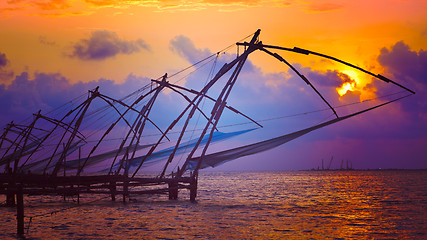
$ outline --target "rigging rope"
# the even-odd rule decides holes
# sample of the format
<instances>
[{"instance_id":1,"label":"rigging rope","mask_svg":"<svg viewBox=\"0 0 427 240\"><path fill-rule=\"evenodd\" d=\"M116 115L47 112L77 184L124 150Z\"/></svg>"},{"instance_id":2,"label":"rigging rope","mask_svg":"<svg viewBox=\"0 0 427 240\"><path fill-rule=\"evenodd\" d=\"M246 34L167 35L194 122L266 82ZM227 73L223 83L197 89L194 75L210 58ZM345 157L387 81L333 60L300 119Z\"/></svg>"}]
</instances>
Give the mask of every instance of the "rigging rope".
<instances>
[{"instance_id":1,"label":"rigging rope","mask_svg":"<svg viewBox=\"0 0 427 240\"><path fill-rule=\"evenodd\" d=\"M313 131L352 117L356 116L389 104L407 97L411 96L411 94L390 100L372 107L336 118L304 129L276 137L250 144L225 150L197 157L193 157L188 160L184 170L194 170L218 166L226 162L247 156L259 153L273 149L295 139Z\"/></svg>"},{"instance_id":2,"label":"rigging rope","mask_svg":"<svg viewBox=\"0 0 427 240\"><path fill-rule=\"evenodd\" d=\"M257 122L266 122L271 121L300 116L331 110L328 108L321 108L323 109L319 109L305 112L287 115L257 120ZM364 103L396 95L407 91L401 91L392 93L364 100L361 103L360 101L334 106L332 107L336 108L341 108L345 107ZM218 126L218 129L244 125L253 124L253 122L248 121L246 122ZM103 140L105 141L123 140L125 138L123 137L121 138L107 138ZM146 134L142 136L148 137L159 136L162 134ZM201 131L204 129L194 129L192 130L188 130L184 132ZM170 131L169 134L177 134L181 132L182 131ZM98 140L93 140L91 141L87 141L90 142L95 142ZM50 145L46 145L44 146L48 146Z\"/></svg>"},{"instance_id":3,"label":"rigging rope","mask_svg":"<svg viewBox=\"0 0 427 240\"><path fill-rule=\"evenodd\" d=\"M305 112L282 116L270 118L259 120L256 121L258 122L265 122L277 120L287 118L300 116L329 110L329 108L322 108L324 109L319 109ZM402 93L407 91L402 90L402 91L392 93L384 95L369 99L364 100L361 102L359 101L341 105L335 106L333 107L336 108L341 108L354 105L360 104L371 101L384 98ZM218 126L218 128L226 128L230 127L237 126L252 124L252 122L245 122L241 123L231 124L226 125ZM103 140L105 141L123 140L125 138L123 137L121 138L117 138L105 139ZM146 137L153 136L158 136L162 134L148 134L146 135L142 135ZM194 132L203 130L201 129L194 129L192 130L188 130L184 132ZM44 144L44 146L53 146L58 144L56 143L53 143L49 144ZM172 131L168 133L171 134L176 134L181 132L179 131ZM90 142L97 142L97 140L92 140L94 141L87 141ZM0 150L4 150L7 148L1 148ZM96 132L90 135L91 136L96 133ZM70 102L74 101L74 99L71 101ZM95 122L93 124L97 122L95 120ZM66 105L65 103L63 106Z\"/></svg>"},{"instance_id":4,"label":"rigging rope","mask_svg":"<svg viewBox=\"0 0 427 240\"><path fill-rule=\"evenodd\" d=\"M261 120L257 120L257 122L264 122L282 119L287 118L300 116L315 113L326 111L330 111L330 108L325 108L321 109L315 110L305 112L282 116L270 118ZM360 101L336 106L333 106L333 108L341 108L354 105L372 101L379 99L385 98L387 97L396 95L407 91L403 90L398 92L388 94L373 98L364 100L361 103ZM246 125L253 123L251 122L246 122L242 123L232 124L219 126L218 128L233 127L231 126ZM334 117L334 114L330 115Z\"/></svg>"},{"instance_id":5,"label":"rigging rope","mask_svg":"<svg viewBox=\"0 0 427 240\"><path fill-rule=\"evenodd\" d=\"M203 86L204 87L206 86L209 80L213 75L215 71L217 61L220 55L220 53L217 53L216 57L208 75ZM184 131L186 132L191 131L191 134L189 138L190 140L193 139L194 133L196 132L196 128L199 122L201 116L201 112L198 112L198 116L195 124L193 130ZM184 154L181 154L181 156L175 165L173 169L173 170L177 169L178 166L181 162L184 156ZM205 102L206 99L204 98L201 104L202 104L200 108L203 112L203 109ZM186 153L189 146L186 146L184 150L184 153Z\"/></svg>"},{"instance_id":6,"label":"rigging rope","mask_svg":"<svg viewBox=\"0 0 427 240\"><path fill-rule=\"evenodd\" d=\"M331 109L329 108L321 108L323 109L319 109L305 112L275 117L259 120L256 121L259 122L265 122L277 120L281 119L294 117L321 112L328 111ZM360 104L361 104L375 100L380 99L391 96L405 92L407 91L400 91L398 92L392 93L373 98L364 100L365 101L360 102L360 101L336 106L332 106L335 108L341 108L353 105ZM253 124L253 122L248 121L246 122L238 123L234 124L222 125L217 127L218 129L244 125ZM181 132L182 131L170 131L169 134L177 134ZM204 130L200 128L201 129L188 130L184 132L198 131L200 131ZM162 134L147 134L146 137L151 136L158 136ZM333 116L334 114L330 115Z\"/></svg>"}]
</instances>

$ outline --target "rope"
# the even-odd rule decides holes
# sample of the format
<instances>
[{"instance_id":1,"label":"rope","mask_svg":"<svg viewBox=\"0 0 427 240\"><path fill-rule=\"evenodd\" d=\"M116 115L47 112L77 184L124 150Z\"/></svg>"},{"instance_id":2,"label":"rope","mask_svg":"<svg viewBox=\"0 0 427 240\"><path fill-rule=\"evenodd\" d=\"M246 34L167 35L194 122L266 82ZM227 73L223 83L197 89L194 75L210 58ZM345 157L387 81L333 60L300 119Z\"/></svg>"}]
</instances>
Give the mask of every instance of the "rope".
<instances>
[{"instance_id":1,"label":"rope","mask_svg":"<svg viewBox=\"0 0 427 240\"><path fill-rule=\"evenodd\" d=\"M50 111L46 113L46 115L56 111L57 110L67 105L67 104L71 104L72 103L78 99L82 98L82 97L87 94L85 92L84 94L80 94L82 95L76 97L69 101L65 103Z\"/></svg>"},{"instance_id":2,"label":"rope","mask_svg":"<svg viewBox=\"0 0 427 240\"><path fill-rule=\"evenodd\" d=\"M259 120L256 122L266 122L271 121L300 116L311 114L324 111L329 111L329 108L322 108L324 109L319 109L311 111L300 113L282 116L270 118ZM407 91L401 91L392 93L365 100L361 102L354 102L337 106L334 106L334 108L340 108L355 105L364 103L372 101L378 99L387 98L385 97L393 96ZM222 128L221 129L230 127L246 125L252 124L252 122L247 121L249 122L245 122L218 126L218 128ZM193 130L188 130L184 132L192 132L192 136L193 136L195 132L201 131L204 129L191 129ZM113 138L109 139L104 139L104 141L124 140L123 139L125 138ZM144 135L144 137L157 136L161 135L159 134L146 134L148 135ZM172 131L168 133L171 134L176 134L181 132L179 131ZM45 146L48 146L57 145L57 143L54 143L50 144L45 144ZM89 141L92 142L97 142L97 140L93 140L95 141ZM331 117L329 115L328 119ZM177 167L175 165L174 169Z\"/></svg>"},{"instance_id":3,"label":"rope","mask_svg":"<svg viewBox=\"0 0 427 240\"><path fill-rule=\"evenodd\" d=\"M206 85L211 77L212 77L215 71L216 66L218 58L220 53L219 52L216 56L216 57L208 75L205 81L204 86L206 86ZM189 140L191 140L193 138L194 134L196 131L196 127L198 124L201 116L201 112L199 112L198 115L195 126L194 126L193 130L188 130L191 131L191 136L190 134ZM181 156L175 165L173 169L175 170L181 162L184 156L184 154L181 154ZM202 106L201 106L200 110L204 110L203 109L205 102L206 99L204 98L202 102ZM189 146L186 146L184 150L185 154L186 153ZM186 132L188 132L187 130Z\"/></svg>"},{"instance_id":4,"label":"rope","mask_svg":"<svg viewBox=\"0 0 427 240\"><path fill-rule=\"evenodd\" d=\"M188 77L188 76L202 68L211 62L217 59L215 58L216 59L212 59L202 65L194 70L190 72L186 75L182 77L173 83L175 84L179 82Z\"/></svg>"}]
</instances>

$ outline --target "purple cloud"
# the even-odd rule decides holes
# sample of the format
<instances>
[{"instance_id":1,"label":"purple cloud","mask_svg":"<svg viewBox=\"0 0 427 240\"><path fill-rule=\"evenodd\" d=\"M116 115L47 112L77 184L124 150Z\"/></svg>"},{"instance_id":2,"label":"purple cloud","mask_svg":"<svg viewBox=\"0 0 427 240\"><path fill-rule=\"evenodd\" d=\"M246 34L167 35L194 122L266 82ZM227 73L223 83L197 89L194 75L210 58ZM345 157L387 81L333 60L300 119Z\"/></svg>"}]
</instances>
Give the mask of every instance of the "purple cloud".
<instances>
[{"instance_id":1,"label":"purple cloud","mask_svg":"<svg viewBox=\"0 0 427 240\"><path fill-rule=\"evenodd\" d=\"M82 39L78 42L73 45L71 54L67 54L71 57L78 58L82 60L104 60L115 56L119 54L131 54L139 52L143 49L150 50L149 44L148 46L143 39L139 39L132 41L121 40L116 33L104 30L105 31L94 31L88 39Z\"/></svg>"},{"instance_id":2,"label":"purple cloud","mask_svg":"<svg viewBox=\"0 0 427 240\"><path fill-rule=\"evenodd\" d=\"M379 63L386 68L387 73L392 74L397 81L408 82L411 84L416 85L420 84L425 86L427 83L427 52L421 49L419 52L411 51L409 46L402 41L400 41L393 46L389 49L385 48L381 49L381 52L378 58Z\"/></svg>"},{"instance_id":3,"label":"purple cloud","mask_svg":"<svg viewBox=\"0 0 427 240\"><path fill-rule=\"evenodd\" d=\"M55 41L48 40L46 36L39 36L39 43L44 45L51 46L55 46L57 45Z\"/></svg>"},{"instance_id":4,"label":"purple cloud","mask_svg":"<svg viewBox=\"0 0 427 240\"><path fill-rule=\"evenodd\" d=\"M213 55L212 54L209 49L203 49L205 50L198 49L194 46L193 42L188 37L180 35L181 36L176 36L175 38L170 41L170 47L169 45L170 50L176 53L191 63L195 63L211 55Z\"/></svg>"},{"instance_id":5,"label":"purple cloud","mask_svg":"<svg viewBox=\"0 0 427 240\"><path fill-rule=\"evenodd\" d=\"M6 69L6 67L9 63L9 61L6 56L6 54L0 52L0 84L3 83L9 83L11 79L12 79L14 74L13 71L10 71Z\"/></svg>"},{"instance_id":6,"label":"purple cloud","mask_svg":"<svg viewBox=\"0 0 427 240\"><path fill-rule=\"evenodd\" d=\"M5 67L8 63L9 62L5 54L4 53L0 53L0 68Z\"/></svg>"},{"instance_id":7,"label":"purple cloud","mask_svg":"<svg viewBox=\"0 0 427 240\"><path fill-rule=\"evenodd\" d=\"M150 81L146 78L138 77L131 74L127 77L124 83L120 84L116 84L113 80L102 79L85 83L80 82L75 84L71 84L68 79L58 73L51 74L43 73L36 73L33 79L29 77L28 73L24 72L14 78L12 83L8 86L0 84L0 109L2 109L0 117L0 123L3 125L13 120L18 122L29 117L34 113L41 109L44 114L62 105L79 96L87 94L88 90L100 87L99 92L118 99L140 88Z\"/></svg>"},{"instance_id":8,"label":"purple cloud","mask_svg":"<svg viewBox=\"0 0 427 240\"><path fill-rule=\"evenodd\" d=\"M416 95L411 97L411 100L405 101L403 110L412 112L412 118L427 119L427 103L426 105L424 94L427 90L427 51L422 50L422 49L417 52L411 50L409 46L402 41L399 41L389 49L385 48L381 49L381 53L378 57L378 61L385 69L387 74L400 83L402 83L417 93Z\"/></svg>"},{"instance_id":9,"label":"purple cloud","mask_svg":"<svg viewBox=\"0 0 427 240\"><path fill-rule=\"evenodd\" d=\"M309 80L310 79L315 79L317 84L324 86L335 87L342 86L340 85L344 82L354 82L354 80L350 78L347 74L339 72L336 70L332 71L328 69L326 73L315 71L310 71L308 75Z\"/></svg>"}]
</instances>

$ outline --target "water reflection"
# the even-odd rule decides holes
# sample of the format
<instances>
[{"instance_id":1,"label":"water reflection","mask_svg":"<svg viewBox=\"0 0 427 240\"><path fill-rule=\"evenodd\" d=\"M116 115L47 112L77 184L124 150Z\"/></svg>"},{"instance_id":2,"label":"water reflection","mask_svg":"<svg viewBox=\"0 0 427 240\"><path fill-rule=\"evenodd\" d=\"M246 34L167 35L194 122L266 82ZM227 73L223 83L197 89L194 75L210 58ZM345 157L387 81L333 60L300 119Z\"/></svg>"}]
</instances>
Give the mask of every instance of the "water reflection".
<instances>
[{"instance_id":1,"label":"water reflection","mask_svg":"<svg viewBox=\"0 0 427 240\"><path fill-rule=\"evenodd\" d=\"M337 239L418 239L427 238L427 231L425 221L427 217L427 171L336 171L332 172L283 172L203 173L200 177L198 199L198 204L189 203L189 192L180 191L180 201L167 201L167 196L135 197L136 201L125 205L120 202L113 203L107 199L39 218L34 218L28 236L32 238L93 239L198 239ZM75 203L62 203L58 197L26 197L26 215L30 216L75 205ZM15 237L16 224L14 209L1 208L0 237L5 238ZM80 201L89 202L97 197L86 196Z\"/></svg>"},{"instance_id":2,"label":"water reflection","mask_svg":"<svg viewBox=\"0 0 427 240\"><path fill-rule=\"evenodd\" d=\"M426 235L425 221L426 217L426 195L425 191L427 182L426 172L408 171L403 172L381 171L342 171L340 172L301 172L275 173L242 173L235 180L231 177L233 185L246 189L242 191L236 191L235 196L230 196L223 192L223 201L237 202L241 201L243 206L250 206L246 203L259 204L263 208L262 213L268 213L271 227L265 226L264 230L265 236L281 238L284 234L288 237L312 237L318 239L322 239L326 237L337 238L399 238L417 239ZM259 221L255 221L250 225L259 226ZM252 233L261 236L259 231ZM232 185L223 187L233 189ZM206 186L208 190L212 186ZM214 182L213 176L210 181ZM234 214L245 214L238 212Z\"/></svg>"}]
</instances>

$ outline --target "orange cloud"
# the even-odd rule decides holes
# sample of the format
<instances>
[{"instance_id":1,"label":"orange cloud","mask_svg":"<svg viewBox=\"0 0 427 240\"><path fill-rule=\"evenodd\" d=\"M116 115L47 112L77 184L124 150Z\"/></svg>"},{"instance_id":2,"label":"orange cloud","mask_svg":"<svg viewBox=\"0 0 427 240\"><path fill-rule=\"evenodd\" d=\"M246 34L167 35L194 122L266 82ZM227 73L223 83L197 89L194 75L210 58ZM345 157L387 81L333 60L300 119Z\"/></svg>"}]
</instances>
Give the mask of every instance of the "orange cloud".
<instances>
[{"instance_id":1,"label":"orange cloud","mask_svg":"<svg viewBox=\"0 0 427 240\"><path fill-rule=\"evenodd\" d=\"M310 12L326 12L340 10L344 8L344 6L340 4L332 3L312 3L307 7L307 11Z\"/></svg>"},{"instance_id":2,"label":"orange cloud","mask_svg":"<svg viewBox=\"0 0 427 240\"><path fill-rule=\"evenodd\" d=\"M51 0L47 1L33 1L30 3L38 8L38 9L43 10L49 10L66 9L71 7L71 5L66 1L68 0Z\"/></svg>"},{"instance_id":3,"label":"orange cloud","mask_svg":"<svg viewBox=\"0 0 427 240\"><path fill-rule=\"evenodd\" d=\"M85 0L86 3L88 3L92 4L96 6L108 6L113 5L117 2L114 0Z\"/></svg>"},{"instance_id":4,"label":"orange cloud","mask_svg":"<svg viewBox=\"0 0 427 240\"><path fill-rule=\"evenodd\" d=\"M10 0L5 3L0 3L0 12L5 16L9 16L13 13L14 14L20 14L34 16L56 16L77 15L81 15L83 10L80 6L74 2L69 0Z\"/></svg>"},{"instance_id":5,"label":"orange cloud","mask_svg":"<svg viewBox=\"0 0 427 240\"><path fill-rule=\"evenodd\" d=\"M10 4L14 4L23 2L26 0L8 0L7 3Z\"/></svg>"},{"instance_id":6,"label":"orange cloud","mask_svg":"<svg viewBox=\"0 0 427 240\"><path fill-rule=\"evenodd\" d=\"M213 4L227 5L231 4L248 5L250 6L257 5L262 1L258 0L223 0L204 0L201 2Z\"/></svg>"},{"instance_id":7,"label":"orange cloud","mask_svg":"<svg viewBox=\"0 0 427 240\"><path fill-rule=\"evenodd\" d=\"M0 3L0 13L15 11L22 11L29 10L31 15L69 15L72 13L90 11L97 8L111 7L116 8L128 8L134 6L154 8L165 10L173 10L186 11L201 10L210 7L246 7L274 5L277 6L287 6L291 3L278 0L206 0L185 1L185 0L114 0L85 0L81 1L61 0L9 0L5 3Z\"/></svg>"}]
</instances>

